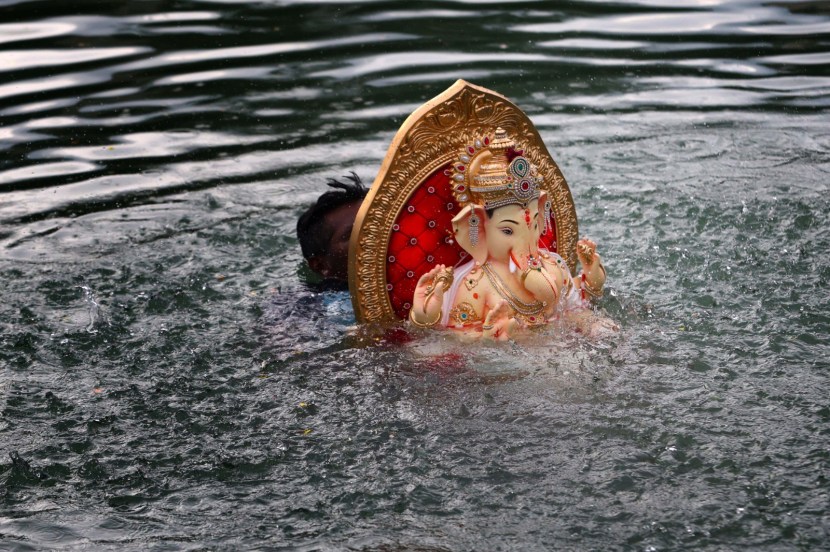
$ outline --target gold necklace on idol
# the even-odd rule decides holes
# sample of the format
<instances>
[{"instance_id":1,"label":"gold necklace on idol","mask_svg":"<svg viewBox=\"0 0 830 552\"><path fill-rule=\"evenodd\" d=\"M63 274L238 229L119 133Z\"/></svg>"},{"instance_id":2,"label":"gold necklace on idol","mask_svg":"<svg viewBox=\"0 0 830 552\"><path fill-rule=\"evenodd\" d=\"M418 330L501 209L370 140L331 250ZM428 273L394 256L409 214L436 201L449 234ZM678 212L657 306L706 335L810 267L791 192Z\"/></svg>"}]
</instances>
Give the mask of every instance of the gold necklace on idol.
<instances>
[{"instance_id":1,"label":"gold necklace on idol","mask_svg":"<svg viewBox=\"0 0 830 552\"><path fill-rule=\"evenodd\" d=\"M491 285L498 295L502 297L518 316L523 320L531 325L544 323L545 319L542 313L547 303L537 300L532 303L525 302L515 295L489 264L489 262L485 262L481 267L484 273L487 277Z\"/></svg>"}]
</instances>

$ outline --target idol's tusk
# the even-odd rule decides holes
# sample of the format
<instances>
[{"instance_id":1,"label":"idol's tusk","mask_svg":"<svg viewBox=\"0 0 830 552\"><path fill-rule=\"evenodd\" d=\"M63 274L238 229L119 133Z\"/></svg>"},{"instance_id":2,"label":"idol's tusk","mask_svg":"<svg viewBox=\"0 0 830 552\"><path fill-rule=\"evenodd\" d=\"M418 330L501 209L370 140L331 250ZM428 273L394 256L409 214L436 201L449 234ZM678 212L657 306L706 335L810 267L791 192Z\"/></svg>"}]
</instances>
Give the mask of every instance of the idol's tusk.
<instances>
[{"instance_id":1,"label":"idol's tusk","mask_svg":"<svg viewBox=\"0 0 830 552\"><path fill-rule=\"evenodd\" d=\"M512 275L513 274L518 270L518 265L514 260L512 252L511 252L510 256L509 265L509 269Z\"/></svg>"}]
</instances>

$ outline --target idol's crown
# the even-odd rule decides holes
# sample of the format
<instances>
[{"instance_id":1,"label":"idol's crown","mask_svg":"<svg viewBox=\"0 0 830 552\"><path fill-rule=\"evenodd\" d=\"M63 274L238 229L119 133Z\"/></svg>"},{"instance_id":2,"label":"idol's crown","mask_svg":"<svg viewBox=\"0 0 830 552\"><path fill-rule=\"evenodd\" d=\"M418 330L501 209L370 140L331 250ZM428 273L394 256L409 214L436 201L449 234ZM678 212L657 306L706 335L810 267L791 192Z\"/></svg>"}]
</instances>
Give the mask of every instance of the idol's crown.
<instances>
[{"instance_id":1,"label":"idol's crown","mask_svg":"<svg viewBox=\"0 0 830 552\"><path fill-rule=\"evenodd\" d=\"M500 126L492 137L486 136L475 140L473 144L467 146L447 172L456 199L462 207L471 204L477 204L488 210L511 204L526 205L531 199L539 199L542 180L536 169L524 155L524 151L515 149L515 143Z\"/></svg>"}]
</instances>

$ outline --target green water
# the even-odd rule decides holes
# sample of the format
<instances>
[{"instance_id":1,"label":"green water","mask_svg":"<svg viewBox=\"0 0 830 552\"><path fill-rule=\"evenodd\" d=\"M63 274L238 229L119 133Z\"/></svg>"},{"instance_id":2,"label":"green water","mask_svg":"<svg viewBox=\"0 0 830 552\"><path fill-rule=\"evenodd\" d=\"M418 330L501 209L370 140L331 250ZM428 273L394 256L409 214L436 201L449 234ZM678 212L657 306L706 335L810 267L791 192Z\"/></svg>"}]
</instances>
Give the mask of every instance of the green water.
<instances>
[{"instance_id":1,"label":"green water","mask_svg":"<svg viewBox=\"0 0 830 552\"><path fill-rule=\"evenodd\" d=\"M349 3L162 1L112 3L0 0L0 449L0 548L123 550L820 550L830 542L830 345L830 202L827 191L830 168L830 13L825 2L711 1ZM294 232L297 216L325 189L325 180L354 170L371 183L395 131L408 113L461 77L507 95L531 116L571 186L582 232L598 242L611 278L602 310L623 328L616 337L590 340L556 327L544 347L495 346L472 351L437 336L408 347L356 338L347 293L317 290L308 283Z\"/></svg>"}]
</instances>

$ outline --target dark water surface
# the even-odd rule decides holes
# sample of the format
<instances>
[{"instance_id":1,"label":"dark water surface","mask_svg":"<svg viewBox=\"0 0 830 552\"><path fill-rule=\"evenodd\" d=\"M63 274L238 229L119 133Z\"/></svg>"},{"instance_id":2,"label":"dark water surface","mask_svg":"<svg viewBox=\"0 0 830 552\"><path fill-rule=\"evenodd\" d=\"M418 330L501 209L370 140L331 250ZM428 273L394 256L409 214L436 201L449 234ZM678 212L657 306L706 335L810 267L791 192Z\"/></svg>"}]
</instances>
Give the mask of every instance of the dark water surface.
<instances>
[{"instance_id":1,"label":"dark water surface","mask_svg":"<svg viewBox=\"0 0 830 552\"><path fill-rule=\"evenodd\" d=\"M830 548L830 290L830 7L822 1L416 2L191 1L75 2L0 1L0 549L189 550L220 549L480 550L813 550ZM348 295L309 288L294 232L297 215L324 189L324 179L354 170L371 182L396 128L410 111L460 77L502 92L524 108L538 126L574 192L582 232L599 241L612 283L602 307L623 329L618 337L590 341L563 330L551 330L551 346L522 349L506 345L473 352L435 337L412 349L381 342L368 347L353 335ZM435 361L429 351L449 348L458 354L453 362Z\"/></svg>"}]
</instances>

